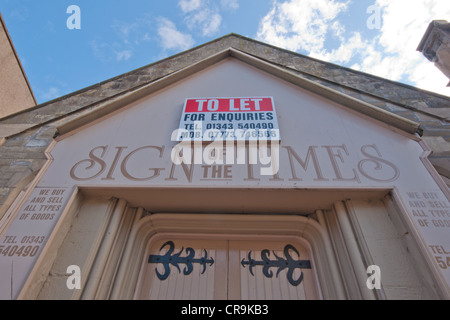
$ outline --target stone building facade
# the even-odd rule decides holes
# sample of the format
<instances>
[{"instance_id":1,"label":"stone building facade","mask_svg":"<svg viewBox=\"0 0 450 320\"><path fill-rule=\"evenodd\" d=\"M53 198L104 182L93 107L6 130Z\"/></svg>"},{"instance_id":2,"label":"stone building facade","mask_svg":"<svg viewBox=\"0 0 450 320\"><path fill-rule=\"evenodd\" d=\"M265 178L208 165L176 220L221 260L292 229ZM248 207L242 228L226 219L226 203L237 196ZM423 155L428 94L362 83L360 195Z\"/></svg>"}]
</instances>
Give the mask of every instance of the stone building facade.
<instances>
[{"instance_id":1,"label":"stone building facade","mask_svg":"<svg viewBox=\"0 0 450 320\"><path fill-rule=\"evenodd\" d=\"M233 58L265 70L269 68L271 73L294 85L302 84L303 88L348 107L360 114L373 118L422 141L429 147L426 156L438 174L436 178L444 196L438 199L447 207L450 181L450 99L444 96L311 58L234 34L230 34L200 46L76 92L0 119L0 221L6 226L13 217L24 194L45 169L50 156L46 151L60 138L81 130L86 124L93 123L120 111L124 104L130 104L166 88L226 59ZM438 285L436 280L426 279L429 293L413 293L409 295L395 287L380 293L359 293L348 284L355 280L341 270L347 283L339 294L322 286L322 293L315 296L325 298L380 298L450 298L445 284ZM52 286L56 286L57 271L48 265L48 274L22 292L19 298L52 298ZM98 289L97 293L67 295L67 298L121 298L121 294L105 293L108 289ZM342 160L343 154L330 147L322 147L328 151L331 158ZM317 220L321 220L320 213L313 211ZM308 155L314 159L314 146ZM64 290L59 287L53 291L59 294ZM292 163L293 152L287 148ZM308 161L301 163L305 169L308 165ZM118 146L118 152L125 150ZM319 173L316 180L322 180ZM364 246L358 242L355 246ZM94 267L90 272L95 273Z\"/></svg>"},{"instance_id":2,"label":"stone building facade","mask_svg":"<svg viewBox=\"0 0 450 320\"><path fill-rule=\"evenodd\" d=\"M448 185L450 185L450 120L449 101L447 97L395 82L321 61L232 34L174 56L68 95L0 120L2 128L2 150L0 204L4 205L0 213L4 213L23 185L23 181L29 181L42 166L46 159L44 152L53 139L57 127L72 118L96 109L108 100L130 92L182 69L228 47L234 48L263 59L293 73L400 116L421 124L417 133L421 135L433 151L429 158Z\"/></svg>"},{"instance_id":3,"label":"stone building facade","mask_svg":"<svg viewBox=\"0 0 450 320\"><path fill-rule=\"evenodd\" d=\"M418 51L422 52L425 57L429 60L434 63L437 68L450 79L450 23L444 20L433 20L430 24L425 33L417 49ZM450 81L448 85L450 85Z\"/></svg>"}]
</instances>

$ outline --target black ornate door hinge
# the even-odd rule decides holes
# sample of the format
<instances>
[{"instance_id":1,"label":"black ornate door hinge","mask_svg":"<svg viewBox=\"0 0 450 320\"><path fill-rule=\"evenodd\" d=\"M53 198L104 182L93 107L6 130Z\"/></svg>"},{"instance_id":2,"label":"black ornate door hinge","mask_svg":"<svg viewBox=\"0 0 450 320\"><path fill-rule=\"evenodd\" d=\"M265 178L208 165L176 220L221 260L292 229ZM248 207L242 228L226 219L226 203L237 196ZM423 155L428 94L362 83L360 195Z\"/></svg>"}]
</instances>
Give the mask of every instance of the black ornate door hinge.
<instances>
[{"instance_id":1,"label":"black ornate door hinge","mask_svg":"<svg viewBox=\"0 0 450 320\"><path fill-rule=\"evenodd\" d=\"M289 244L284 247L284 252L285 258L278 257L273 250L273 253L276 259L277 260L270 260L269 255L270 255L270 251L266 249L261 251L261 261L257 261L251 258L251 250L248 254L248 260L242 259L241 264L245 269L245 264L249 266L250 273L254 276L253 271L254 266L263 266L263 274L268 278L273 278L273 272L269 269L273 267L278 268L276 275L277 278L281 271L287 268L287 279L291 285L298 286L302 282L303 278L303 272L300 272L300 276L295 281L293 278L294 271L298 268L301 269L311 269L311 264L310 260L294 260L291 256L289 251L292 250L300 257L300 255L296 248Z\"/></svg>"},{"instance_id":2,"label":"black ornate door hinge","mask_svg":"<svg viewBox=\"0 0 450 320\"><path fill-rule=\"evenodd\" d=\"M179 264L184 264L186 265L183 271L183 275L189 275L193 270L193 264L199 264L203 266L202 274L205 272L207 263L211 266L215 263L213 258L207 258L207 252L205 249L203 258L194 258L195 250L191 248L186 248L186 252L187 256L183 257L179 257L184 250L184 246L178 253L172 255L175 247L174 243L172 241L168 241L161 246L160 251L165 247L169 245L169 250L163 255L150 255L147 263L159 263L163 265L165 270L163 275L155 268L157 276L160 280L166 280L170 273L170 265L175 266L178 270L180 274L181 272Z\"/></svg>"}]
</instances>

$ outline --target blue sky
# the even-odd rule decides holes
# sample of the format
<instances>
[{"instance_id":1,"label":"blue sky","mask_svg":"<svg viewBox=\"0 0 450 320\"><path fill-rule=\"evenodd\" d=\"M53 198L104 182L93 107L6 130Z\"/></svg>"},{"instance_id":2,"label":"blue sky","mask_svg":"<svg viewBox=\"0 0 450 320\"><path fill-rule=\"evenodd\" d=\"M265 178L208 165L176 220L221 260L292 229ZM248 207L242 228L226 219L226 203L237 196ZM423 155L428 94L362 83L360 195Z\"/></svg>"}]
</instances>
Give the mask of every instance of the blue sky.
<instances>
[{"instance_id":1,"label":"blue sky","mask_svg":"<svg viewBox=\"0 0 450 320\"><path fill-rule=\"evenodd\" d=\"M309 56L450 96L450 88L446 88L448 80L434 65L423 57L416 49L430 21L435 19L450 20L450 1L446 0L166 0L94 0L0 0L0 10L37 100L40 104L146 65L233 32ZM71 4L80 7L80 29L69 29L66 21L74 16L66 11Z\"/></svg>"}]
</instances>

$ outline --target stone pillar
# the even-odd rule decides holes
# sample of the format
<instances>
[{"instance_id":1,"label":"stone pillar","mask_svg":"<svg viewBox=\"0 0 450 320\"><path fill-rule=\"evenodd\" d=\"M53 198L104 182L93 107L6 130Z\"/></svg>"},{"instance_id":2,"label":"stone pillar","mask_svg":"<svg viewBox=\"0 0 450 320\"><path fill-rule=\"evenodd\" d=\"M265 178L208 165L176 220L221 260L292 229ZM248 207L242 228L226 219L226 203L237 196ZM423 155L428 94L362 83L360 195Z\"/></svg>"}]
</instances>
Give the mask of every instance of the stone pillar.
<instances>
[{"instance_id":1,"label":"stone pillar","mask_svg":"<svg viewBox=\"0 0 450 320\"><path fill-rule=\"evenodd\" d=\"M440 70L450 79L450 23L444 20L433 20L429 25L416 51L422 52L425 57L429 60L434 63L436 67ZM450 83L446 86L450 86Z\"/></svg>"}]
</instances>

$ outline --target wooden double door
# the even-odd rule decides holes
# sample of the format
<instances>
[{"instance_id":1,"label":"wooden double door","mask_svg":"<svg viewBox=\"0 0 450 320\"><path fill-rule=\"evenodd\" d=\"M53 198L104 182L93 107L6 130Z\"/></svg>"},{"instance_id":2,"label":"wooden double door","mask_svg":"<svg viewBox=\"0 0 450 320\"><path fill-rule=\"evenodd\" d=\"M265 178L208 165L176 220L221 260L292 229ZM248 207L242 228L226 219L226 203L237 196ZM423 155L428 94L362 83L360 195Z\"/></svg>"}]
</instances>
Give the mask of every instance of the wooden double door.
<instances>
[{"instance_id":1,"label":"wooden double door","mask_svg":"<svg viewBox=\"0 0 450 320\"><path fill-rule=\"evenodd\" d=\"M261 239L249 240L213 240L205 238L191 239L176 237L166 237L150 243L147 249L143 262L135 296L136 299L164 300L249 300L293 300L320 299L321 295L317 280L311 255L304 244L300 241L268 240Z\"/></svg>"}]
</instances>

